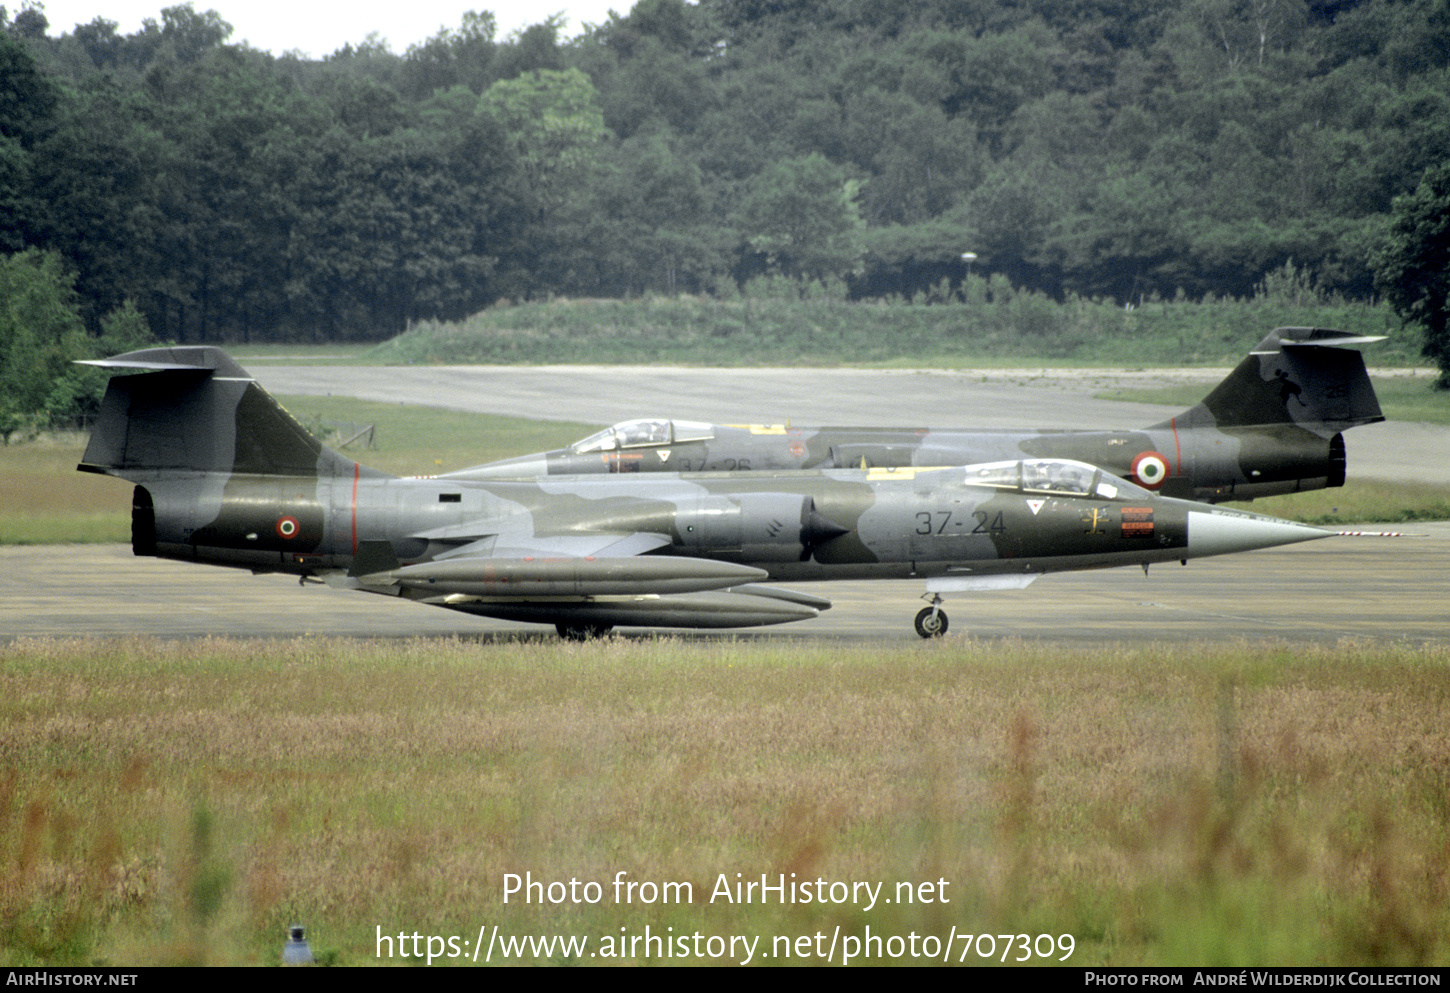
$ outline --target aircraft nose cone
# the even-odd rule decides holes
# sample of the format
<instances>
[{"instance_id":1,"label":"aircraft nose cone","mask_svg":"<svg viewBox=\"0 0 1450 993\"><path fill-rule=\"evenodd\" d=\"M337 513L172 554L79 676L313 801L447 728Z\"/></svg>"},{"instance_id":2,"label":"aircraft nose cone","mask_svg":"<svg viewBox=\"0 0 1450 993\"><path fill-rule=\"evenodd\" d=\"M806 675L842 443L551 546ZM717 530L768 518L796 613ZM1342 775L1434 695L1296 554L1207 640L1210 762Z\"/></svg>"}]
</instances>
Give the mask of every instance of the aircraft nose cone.
<instances>
[{"instance_id":1,"label":"aircraft nose cone","mask_svg":"<svg viewBox=\"0 0 1450 993\"><path fill-rule=\"evenodd\" d=\"M1191 511L1188 516L1188 550L1191 557L1232 553L1301 542L1330 536L1336 532L1275 518L1243 513L1219 511Z\"/></svg>"}]
</instances>

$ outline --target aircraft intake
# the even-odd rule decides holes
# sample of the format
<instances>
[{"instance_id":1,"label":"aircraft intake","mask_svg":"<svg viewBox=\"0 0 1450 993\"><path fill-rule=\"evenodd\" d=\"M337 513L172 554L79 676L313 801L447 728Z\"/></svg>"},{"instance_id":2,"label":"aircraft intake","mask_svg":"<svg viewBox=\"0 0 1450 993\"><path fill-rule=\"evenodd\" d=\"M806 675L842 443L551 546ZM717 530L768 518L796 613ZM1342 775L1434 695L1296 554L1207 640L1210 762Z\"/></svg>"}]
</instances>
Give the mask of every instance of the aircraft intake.
<instances>
[{"instance_id":1,"label":"aircraft intake","mask_svg":"<svg viewBox=\"0 0 1450 993\"><path fill-rule=\"evenodd\" d=\"M679 545L706 554L737 554L750 561L769 562L807 561L817 547L849 531L818 513L813 498L797 494L764 492L702 497L676 513L675 522Z\"/></svg>"}]
</instances>

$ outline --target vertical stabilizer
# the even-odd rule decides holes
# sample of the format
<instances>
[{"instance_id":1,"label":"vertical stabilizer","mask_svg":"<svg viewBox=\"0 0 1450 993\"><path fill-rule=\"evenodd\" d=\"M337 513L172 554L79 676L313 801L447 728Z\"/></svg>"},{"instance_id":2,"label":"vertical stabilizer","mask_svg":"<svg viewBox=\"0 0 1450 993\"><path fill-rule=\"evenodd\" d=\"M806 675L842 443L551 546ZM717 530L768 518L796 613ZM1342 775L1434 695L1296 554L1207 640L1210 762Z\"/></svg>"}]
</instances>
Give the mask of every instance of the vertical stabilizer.
<instances>
[{"instance_id":1,"label":"vertical stabilizer","mask_svg":"<svg viewBox=\"0 0 1450 993\"><path fill-rule=\"evenodd\" d=\"M120 476L135 481L169 473L223 473L310 477L353 473L354 464L326 448L256 383L253 377L218 348L204 346L149 349L84 363L104 368L140 370L136 375L112 377L79 470Z\"/></svg>"},{"instance_id":2,"label":"vertical stabilizer","mask_svg":"<svg viewBox=\"0 0 1450 993\"><path fill-rule=\"evenodd\" d=\"M1208 426L1224 429L1293 424L1327 437L1354 426L1385 420L1359 351L1340 347L1382 340L1373 336L1360 336L1325 328L1285 327L1274 330L1199 404L1158 428Z\"/></svg>"}]
</instances>

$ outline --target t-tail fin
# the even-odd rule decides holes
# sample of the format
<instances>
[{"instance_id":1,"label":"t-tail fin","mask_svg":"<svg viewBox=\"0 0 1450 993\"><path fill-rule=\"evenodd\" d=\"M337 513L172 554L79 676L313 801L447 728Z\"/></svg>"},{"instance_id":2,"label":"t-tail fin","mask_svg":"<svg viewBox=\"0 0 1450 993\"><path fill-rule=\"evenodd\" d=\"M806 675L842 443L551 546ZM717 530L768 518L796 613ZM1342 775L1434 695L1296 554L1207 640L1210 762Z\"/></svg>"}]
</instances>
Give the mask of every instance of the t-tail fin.
<instances>
[{"instance_id":1,"label":"t-tail fin","mask_svg":"<svg viewBox=\"0 0 1450 993\"><path fill-rule=\"evenodd\" d=\"M112 377L79 470L108 474L139 481L177 472L201 472L310 477L354 474L355 465L324 446L257 384L249 373L218 348L205 345L142 350L84 363L104 368L141 370L139 374Z\"/></svg>"},{"instance_id":2,"label":"t-tail fin","mask_svg":"<svg viewBox=\"0 0 1450 993\"><path fill-rule=\"evenodd\" d=\"M1380 336L1360 336L1325 328L1283 327L1273 330L1201 403L1158 428L1210 425L1223 429L1294 423L1326 438L1350 427L1385 420L1361 355L1357 350L1341 347L1383 340Z\"/></svg>"}]
</instances>

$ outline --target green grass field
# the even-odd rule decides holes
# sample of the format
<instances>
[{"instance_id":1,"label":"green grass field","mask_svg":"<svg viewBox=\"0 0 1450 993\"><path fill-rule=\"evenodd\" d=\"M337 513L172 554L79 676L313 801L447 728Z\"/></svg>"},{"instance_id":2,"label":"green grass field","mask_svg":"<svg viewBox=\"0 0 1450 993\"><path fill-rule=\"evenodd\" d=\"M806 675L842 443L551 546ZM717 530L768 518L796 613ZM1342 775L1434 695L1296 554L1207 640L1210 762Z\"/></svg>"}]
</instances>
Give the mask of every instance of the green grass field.
<instances>
[{"instance_id":1,"label":"green grass field","mask_svg":"<svg viewBox=\"0 0 1450 993\"><path fill-rule=\"evenodd\" d=\"M1450 652L1390 645L1098 648L976 642L823 644L782 639L767 646L671 639L590 643L410 641L23 641L0 646L0 962L6 964L275 964L286 925L303 922L317 955L336 965L378 964L378 934L455 936L472 944L483 925L507 936L584 936L584 951L523 951L505 961L608 964L609 942L652 933L757 939L752 962L819 964L816 934L839 937L835 958L877 936L873 963L913 963L907 937L953 961L1089 965L1443 964L1450 953L1450 749L1442 719L1450 698ZM883 885L877 904L835 903L726 902L717 887L766 880ZM688 964L745 960L747 946L713 945ZM534 900L504 896L511 875L543 883ZM953 930L994 936L989 945L942 947ZM615 898L616 875L649 887Z\"/></svg>"},{"instance_id":2,"label":"green grass field","mask_svg":"<svg viewBox=\"0 0 1450 993\"><path fill-rule=\"evenodd\" d=\"M377 425L375 448L349 448L347 454L375 468L400 475L421 475L450 471L507 457L561 447L597 430L601 425L527 419L454 411L425 406L379 403L343 397L302 396L277 398L283 405L314 432L321 421L344 420Z\"/></svg>"}]
</instances>

